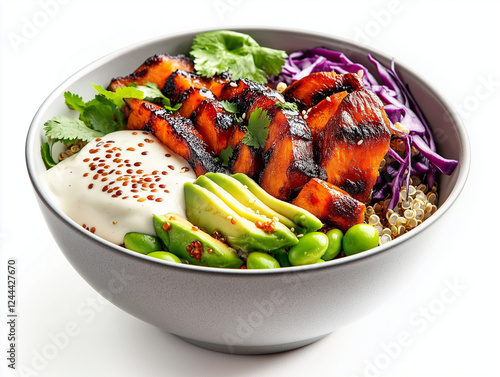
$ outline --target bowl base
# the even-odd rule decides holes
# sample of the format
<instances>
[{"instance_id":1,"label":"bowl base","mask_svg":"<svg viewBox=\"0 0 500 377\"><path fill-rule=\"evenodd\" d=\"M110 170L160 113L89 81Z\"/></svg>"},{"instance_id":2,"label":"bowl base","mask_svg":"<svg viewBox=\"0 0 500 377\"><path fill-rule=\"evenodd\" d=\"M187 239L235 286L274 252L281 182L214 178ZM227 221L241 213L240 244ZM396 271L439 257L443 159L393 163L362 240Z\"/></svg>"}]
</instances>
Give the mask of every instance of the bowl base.
<instances>
[{"instance_id":1,"label":"bowl base","mask_svg":"<svg viewBox=\"0 0 500 377\"><path fill-rule=\"evenodd\" d=\"M177 335L176 336L185 341L203 348L218 352L243 355L256 355L269 354L283 352L292 350L306 346L315 342L327 336L328 334L304 340L289 343L257 346L249 345L248 346L242 345L236 345L220 344L208 342L192 339Z\"/></svg>"}]
</instances>

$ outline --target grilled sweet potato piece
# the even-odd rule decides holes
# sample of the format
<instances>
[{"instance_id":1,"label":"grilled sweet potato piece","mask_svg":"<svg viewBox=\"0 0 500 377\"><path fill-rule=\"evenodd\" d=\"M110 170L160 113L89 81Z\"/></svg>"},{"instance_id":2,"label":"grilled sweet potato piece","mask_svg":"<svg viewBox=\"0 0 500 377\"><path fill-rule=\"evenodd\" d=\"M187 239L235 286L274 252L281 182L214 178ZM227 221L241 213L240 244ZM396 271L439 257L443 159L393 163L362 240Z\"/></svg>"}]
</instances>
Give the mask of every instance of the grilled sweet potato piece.
<instances>
[{"instance_id":1,"label":"grilled sweet potato piece","mask_svg":"<svg viewBox=\"0 0 500 377\"><path fill-rule=\"evenodd\" d=\"M253 112L259 108L267 112L267 116L270 121L268 128L268 135L266 143L263 149L264 153L271 148L276 140L284 135L289 133L290 126L288 122L296 119L300 121L302 120L297 113L293 114L290 110L285 110L289 117L286 116L284 111L275 104L278 102L283 102L282 97L275 91L259 88L248 88L240 97L239 108L241 112L246 114L246 119L248 120ZM307 135L307 129L304 137L309 137ZM306 124L304 122L303 126L307 128Z\"/></svg>"},{"instance_id":2,"label":"grilled sweet potato piece","mask_svg":"<svg viewBox=\"0 0 500 377\"><path fill-rule=\"evenodd\" d=\"M153 112L160 110L162 107L153 103L136 99L125 99L126 105L126 110L128 114L127 125L127 130L142 130L147 129L148 122L150 121Z\"/></svg>"},{"instance_id":3,"label":"grilled sweet potato piece","mask_svg":"<svg viewBox=\"0 0 500 377\"><path fill-rule=\"evenodd\" d=\"M352 197L345 191L325 181L315 178L313 178L304 186L292 203L312 213L328 226L338 228L344 232L352 226L364 222L364 217L365 205Z\"/></svg>"},{"instance_id":4,"label":"grilled sweet potato piece","mask_svg":"<svg viewBox=\"0 0 500 377\"><path fill-rule=\"evenodd\" d=\"M304 184L312 177L324 176L315 161L313 155L313 147L311 133L306 123L298 112L278 107L276 102L284 102L284 98L280 94L261 85L244 80L239 80L224 87L221 93L221 98L237 103L239 112L245 114L245 118L247 122L255 110L260 109L265 110L270 121L266 143L260 152L263 156L264 167L258 179L261 186L272 195L283 200L288 200L301 189ZM233 151L233 157L240 161L255 162L250 166L259 166L259 153L255 154L255 149L249 149L240 143ZM244 168L245 164L235 164L239 169Z\"/></svg>"},{"instance_id":5,"label":"grilled sweet potato piece","mask_svg":"<svg viewBox=\"0 0 500 377\"><path fill-rule=\"evenodd\" d=\"M345 90L344 92L336 93L328 97L327 97L316 105L310 108L305 117L307 124L310 128L313 140L314 145L316 145L321 137L324 128L329 120L335 113L339 105L342 100L348 94Z\"/></svg>"},{"instance_id":6,"label":"grilled sweet potato piece","mask_svg":"<svg viewBox=\"0 0 500 377\"><path fill-rule=\"evenodd\" d=\"M185 118L191 118L194 112L202 102L208 99L214 99L215 97L212 92L206 89L202 89L192 87L187 90L180 96L179 101L183 105L179 108L178 113Z\"/></svg>"},{"instance_id":7,"label":"grilled sweet potato piece","mask_svg":"<svg viewBox=\"0 0 500 377\"><path fill-rule=\"evenodd\" d=\"M193 115L193 121L197 129L201 134L215 155L219 155L221 151L228 147L231 136L236 125L236 120L233 114L228 113L222 106L220 102L214 98L210 98L203 101L199 104Z\"/></svg>"},{"instance_id":8,"label":"grilled sweet potato piece","mask_svg":"<svg viewBox=\"0 0 500 377\"><path fill-rule=\"evenodd\" d=\"M242 141L244 135L246 131L242 124L236 124L233 129L229 144L233 149L233 153L228 163L228 170L233 173L242 173L247 175L252 178L256 179L263 167L262 151L246 145Z\"/></svg>"},{"instance_id":9,"label":"grilled sweet potato piece","mask_svg":"<svg viewBox=\"0 0 500 377\"><path fill-rule=\"evenodd\" d=\"M316 72L296 81L290 85L284 90L283 95L287 101L296 103L301 111L315 105L330 95L344 91L350 93L363 87L361 77L353 73L341 74L337 74L333 72Z\"/></svg>"},{"instance_id":10,"label":"grilled sweet potato piece","mask_svg":"<svg viewBox=\"0 0 500 377\"><path fill-rule=\"evenodd\" d=\"M261 174L259 182L262 188L275 197L282 200L288 201L313 177L323 176L313 157L312 140L308 140L292 135L288 135L276 140L272 148L268 150L264 157L264 162L265 166Z\"/></svg>"},{"instance_id":11,"label":"grilled sweet potato piece","mask_svg":"<svg viewBox=\"0 0 500 377\"><path fill-rule=\"evenodd\" d=\"M228 74L223 74L209 78L203 77L195 73L182 70L177 70L169 76L164 85L162 91L165 96L178 103L180 96L191 87L210 90L217 98L219 96L224 85L225 84L230 81Z\"/></svg>"},{"instance_id":12,"label":"grilled sweet potato piece","mask_svg":"<svg viewBox=\"0 0 500 377\"><path fill-rule=\"evenodd\" d=\"M160 89L164 86L166 80L172 73L179 69L192 72L194 69L193 61L184 55L171 56L166 54L158 54L149 58L138 68L131 74L127 76L114 78L109 85L109 90L113 91L120 87L126 86L135 83L139 85L143 85L149 82L155 83Z\"/></svg>"},{"instance_id":13,"label":"grilled sweet potato piece","mask_svg":"<svg viewBox=\"0 0 500 377\"><path fill-rule=\"evenodd\" d=\"M143 129L152 133L164 144L174 152L185 158L194 170L197 176L210 172L221 172L224 170L221 165L217 163L208 146L194 126L191 120L177 115L172 115L165 109L161 107L145 101L134 99L126 100L129 110L129 115L127 129Z\"/></svg>"},{"instance_id":14,"label":"grilled sweet potato piece","mask_svg":"<svg viewBox=\"0 0 500 377\"><path fill-rule=\"evenodd\" d=\"M365 89L361 89L347 95L340 104L334 117L330 118L323 132L323 137L320 142L319 161L320 166L325 168L329 182L343 189L356 199L362 202L366 202L370 196L372 188L378 176L378 171L381 160L388 151L390 140L390 134L389 123L381 102L376 95Z\"/></svg>"},{"instance_id":15,"label":"grilled sweet potato piece","mask_svg":"<svg viewBox=\"0 0 500 377\"><path fill-rule=\"evenodd\" d=\"M239 103L244 92L249 89L254 90L263 90L267 89L262 85L247 79L239 79L235 81L230 81L225 84L222 88L218 96L219 100L225 100Z\"/></svg>"}]
</instances>

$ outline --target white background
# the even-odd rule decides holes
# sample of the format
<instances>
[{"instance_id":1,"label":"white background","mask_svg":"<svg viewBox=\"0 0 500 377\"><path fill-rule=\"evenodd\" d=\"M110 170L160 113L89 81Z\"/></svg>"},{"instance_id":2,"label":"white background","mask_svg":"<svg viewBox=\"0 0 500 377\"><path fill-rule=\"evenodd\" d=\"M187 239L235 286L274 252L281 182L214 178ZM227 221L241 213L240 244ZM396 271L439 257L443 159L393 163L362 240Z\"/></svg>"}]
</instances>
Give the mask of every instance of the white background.
<instances>
[{"instance_id":1,"label":"white background","mask_svg":"<svg viewBox=\"0 0 500 377\"><path fill-rule=\"evenodd\" d=\"M401 0L363 1L257 1L229 0L135 1L1 0L1 59L0 136L1 170L0 277L2 334L0 340L1 375L66 377L95 376L310 376L500 376L498 365L500 327L499 290L500 285L498 236L498 178L500 70L500 3L492 1L407 1ZM101 56L136 42L169 33L206 27L240 26L282 26L327 33L366 43L393 56L413 68L434 85L462 115L470 137L473 155L472 168L466 188L446 220L446 227L435 245L435 257L429 261L426 271L413 279L408 290L363 319L307 347L286 353L264 356L235 356L208 351L189 344L136 319L103 301L71 267L53 241L40 214L26 172L24 158L25 136L32 118L45 97L68 76ZM5 368L7 351L6 320L6 260L17 257L18 286L17 371ZM450 300L443 305L441 294L451 285L455 287Z\"/></svg>"}]
</instances>

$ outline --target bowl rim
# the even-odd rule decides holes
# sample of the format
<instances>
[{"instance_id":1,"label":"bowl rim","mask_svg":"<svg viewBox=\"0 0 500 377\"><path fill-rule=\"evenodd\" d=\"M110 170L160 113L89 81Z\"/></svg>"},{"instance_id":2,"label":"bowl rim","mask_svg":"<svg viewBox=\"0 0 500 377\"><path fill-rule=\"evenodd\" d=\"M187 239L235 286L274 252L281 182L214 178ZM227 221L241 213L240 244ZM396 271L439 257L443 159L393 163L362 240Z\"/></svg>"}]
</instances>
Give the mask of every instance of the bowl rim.
<instances>
[{"instance_id":1,"label":"bowl rim","mask_svg":"<svg viewBox=\"0 0 500 377\"><path fill-rule=\"evenodd\" d=\"M25 143L25 161L29 177L36 194L43 204L57 217L79 232L93 241L106 246L107 251L116 252L141 259L145 262L162 265L166 268L180 269L185 271L215 274L243 275L248 276L275 275L310 272L365 261L378 255L396 248L400 244L405 242L423 232L442 217L450 208L460 195L468 178L471 162L470 141L464 123L455 111L449 111L449 116L456 129L460 142L461 154L457 170L452 174L457 174L455 183L445 202L440 204L436 212L424 222L409 232L385 244L363 252L317 264L269 269L231 269L174 263L146 256L113 243L91 233L82 227L53 205L50 199L45 194L35 168L35 158L40 158L39 154L34 150L35 140L41 137L39 124L43 124L42 116L54 100L62 98L62 94L65 88L99 67L121 56L129 54L138 48L175 38L190 38L199 33L217 30L231 30L252 35L253 32L282 33L321 40L326 40L346 46L354 50L361 50L379 59L388 61L395 60L397 68L401 68L415 77L426 91L432 93L445 109L452 109L450 103L414 69L383 52L366 45L341 37L324 33L296 28L244 26L234 26L222 28L203 28L165 34L154 37L122 47L99 58L79 69L57 86L46 98L35 113L28 130Z\"/></svg>"}]
</instances>

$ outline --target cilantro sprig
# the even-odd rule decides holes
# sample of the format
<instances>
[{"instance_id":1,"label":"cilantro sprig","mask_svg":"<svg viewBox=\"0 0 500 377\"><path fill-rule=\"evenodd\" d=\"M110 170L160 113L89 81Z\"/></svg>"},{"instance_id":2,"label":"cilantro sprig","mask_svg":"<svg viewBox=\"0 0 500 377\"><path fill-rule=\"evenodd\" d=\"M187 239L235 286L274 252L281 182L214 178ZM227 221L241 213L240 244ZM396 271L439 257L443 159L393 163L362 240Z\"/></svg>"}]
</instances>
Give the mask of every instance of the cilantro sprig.
<instances>
[{"instance_id":1,"label":"cilantro sprig","mask_svg":"<svg viewBox=\"0 0 500 377\"><path fill-rule=\"evenodd\" d=\"M270 126L271 121L267 114L267 110L263 110L261 107L257 108L250 114L246 128L246 132L243 137L242 141L245 145L253 147L258 149L264 147L266 143L269 131L268 127Z\"/></svg>"},{"instance_id":2,"label":"cilantro sprig","mask_svg":"<svg viewBox=\"0 0 500 377\"><path fill-rule=\"evenodd\" d=\"M228 166L229 162L233 155L233 148L230 144L228 147L221 151L218 157L222 165L226 167Z\"/></svg>"},{"instance_id":3,"label":"cilantro sprig","mask_svg":"<svg viewBox=\"0 0 500 377\"><path fill-rule=\"evenodd\" d=\"M253 38L246 34L224 30L201 33L196 35L192 44L190 53L194 60L194 68L201 76L210 77L228 71L233 79L246 78L262 84L267 83L268 79L268 75L278 75L281 71L287 55L284 51L260 46Z\"/></svg>"},{"instance_id":4,"label":"cilantro sprig","mask_svg":"<svg viewBox=\"0 0 500 377\"><path fill-rule=\"evenodd\" d=\"M181 104L172 106L169 99L165 97L155 84L149 82L141 86L134 84L129 86L118 88L114 91L109 91L98 85L92 84L97 93L94 98L86 102L78 95L68 91L64 93L65 104L71 109L80 113L78 118L59 115L45 122L44 127L45 134L50 140L42 145L42 157L45 164L48 168L55 164L51 155L52 145L56 142L61 142L68 146L79 140L88 142L94 139L115 131L126 129L126 118L121 109L125 104L125 99L136 99L145 100L163 105L167 110L174 111L178 110Z\"/></svg>"}]
</instances>

